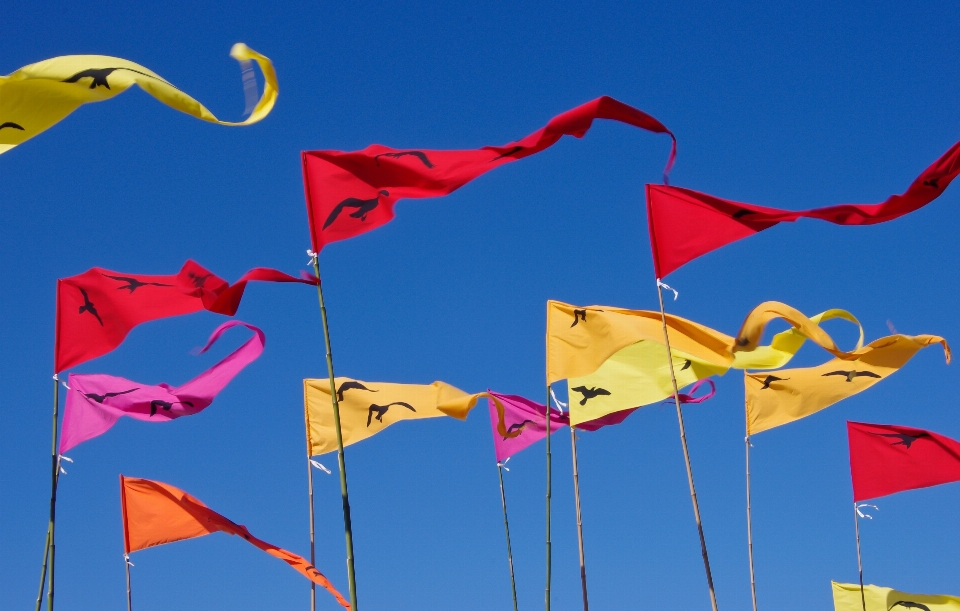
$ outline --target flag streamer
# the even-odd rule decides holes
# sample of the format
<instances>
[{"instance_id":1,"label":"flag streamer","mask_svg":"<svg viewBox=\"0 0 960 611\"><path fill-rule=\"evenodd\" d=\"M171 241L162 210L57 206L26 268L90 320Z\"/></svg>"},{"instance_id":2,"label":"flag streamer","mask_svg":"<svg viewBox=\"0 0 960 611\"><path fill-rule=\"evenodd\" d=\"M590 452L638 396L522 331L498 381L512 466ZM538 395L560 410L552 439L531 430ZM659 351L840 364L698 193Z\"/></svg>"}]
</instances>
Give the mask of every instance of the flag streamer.
<instances>
[{"instance_id":1,"label":"flag streamer","mask_svg":"<svg viewBox=\"0 0 960 611\"><path fill-rule=\"evenodd\" d=\"M909 611L913 610L940 611L960 611L960 596L911 594L895 590L891 588L872 585L863 586L863 597L861 597L861 586L857 584L851 584L831 582L835 611L860 611L864 608L868 611Z\"/></svg>"}]
</instances>

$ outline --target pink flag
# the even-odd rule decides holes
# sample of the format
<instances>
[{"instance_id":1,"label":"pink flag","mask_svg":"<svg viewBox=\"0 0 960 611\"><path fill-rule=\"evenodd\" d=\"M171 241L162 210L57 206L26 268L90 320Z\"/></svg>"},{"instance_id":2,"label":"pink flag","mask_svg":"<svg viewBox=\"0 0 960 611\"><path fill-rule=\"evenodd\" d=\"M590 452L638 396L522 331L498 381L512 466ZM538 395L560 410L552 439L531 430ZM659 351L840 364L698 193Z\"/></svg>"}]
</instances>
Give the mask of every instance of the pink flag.
<instances>
[{"instance_id":1,"label":"pink flag","mask_svg":"<svg viewBox=\"0 0 960 611\"><path fill-rule=\"evenodd\" d=\"M497 461L502 461L542 439L546 437L546 407L520 396L499 394L488 390L488 399ZM551 433L569 425L569 416L561 411L550 408L550 429Z\"/></svg>"},{"instance_id":2,"label":"pink flag","mask_svg":"<svg viewBox=\"0 0 960 611\"><path fill-rule=\"evenodd\" d=\"M258 358L264 349L265 335L258 327L234 320L220 325L213 333L200 353L206 352L226 330L236 326L245 326L256 334L236 350L208 370L181 386L176 388L164 383L153 386L141 384L117 377L101 374L70 374L69 389L65 406L60 447L61 454L83 442L104 433L112 427L122 415L145 421L164 422L183 416L196 414L211 404L217 394L247 365Z\"/></svg>"}]
</instances>

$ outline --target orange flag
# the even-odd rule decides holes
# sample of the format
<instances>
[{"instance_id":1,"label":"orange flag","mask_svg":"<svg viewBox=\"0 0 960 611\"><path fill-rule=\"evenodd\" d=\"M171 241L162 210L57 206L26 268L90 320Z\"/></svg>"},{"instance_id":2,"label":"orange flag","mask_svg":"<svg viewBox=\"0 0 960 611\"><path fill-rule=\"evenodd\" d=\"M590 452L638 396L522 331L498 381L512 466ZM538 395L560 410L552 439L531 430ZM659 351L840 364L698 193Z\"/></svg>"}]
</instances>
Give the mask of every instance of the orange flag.
<instances>
[{"instance_id":1,"label":"orange flag","mask_svg":"<svg viewBox=\"0 0 960 611\"><path fill-rule=\"evenodd\" d=\"M240 536L263 551L286 562L311 581L329 591L345 609L350 609L350 605L332 585L329 580L304 558L256 538L243 525L238 525L210 509L198 499L170 485L140 478L128 478L121 475L121 496L125 551L129 553L157 545L203 536L218 531Z\"/></svg>"}]
</instances>

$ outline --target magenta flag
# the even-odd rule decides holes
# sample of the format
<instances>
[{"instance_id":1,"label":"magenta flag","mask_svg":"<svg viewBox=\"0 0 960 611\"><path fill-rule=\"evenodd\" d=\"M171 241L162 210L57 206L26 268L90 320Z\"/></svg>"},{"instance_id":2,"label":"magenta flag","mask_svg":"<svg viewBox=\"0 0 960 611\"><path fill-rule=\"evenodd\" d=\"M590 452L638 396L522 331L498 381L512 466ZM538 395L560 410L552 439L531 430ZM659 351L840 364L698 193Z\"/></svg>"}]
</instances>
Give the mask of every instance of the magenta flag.
<instances>
[{"instance_id":1,"label":"magenta flag","mask_svg":"<svg viewBox=\"0 0 960 611\"><path fill-rule=\"evenodd\" d=\"M265 335L258 327L234 319L219 326L199 353L207 352L224 332L235 326L243 326L253 331L255 335L236 350L206 371L178 388L167 384L145 385L122 378L103 374L70 374L60 445L61 454L81 443L106 432L123 416L145 421L162 422L198 413L211 404L216 395L244 368L259 357L265 347Z\"/></svg>"},{"instance_id":2,"label":"magenta flag","mask_svg":"<svg viewBox=\"0 0 960 611\"><path fill-rule=\"evenodd\" d=\"M488 390L488 401L497 461L502 461L542 439L546 437L546 407L520 396L500 394ZM550 427L551 433L569 425L569 416L558 410L550 408Z\"/></svg>"}]
</instances>

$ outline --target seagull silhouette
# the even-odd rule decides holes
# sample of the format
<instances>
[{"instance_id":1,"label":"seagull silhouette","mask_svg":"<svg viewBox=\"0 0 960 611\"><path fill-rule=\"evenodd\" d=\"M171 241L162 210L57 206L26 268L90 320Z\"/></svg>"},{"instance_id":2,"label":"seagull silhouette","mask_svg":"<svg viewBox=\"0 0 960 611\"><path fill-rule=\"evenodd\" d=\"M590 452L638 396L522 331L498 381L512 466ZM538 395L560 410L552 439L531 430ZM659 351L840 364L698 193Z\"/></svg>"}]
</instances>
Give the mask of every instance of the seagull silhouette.
<instances>
[{"instance_id":1,"label":"seagull silhouette","mask_svg":"<svg viewBox=\"0 0 960 611\"><path fill-rule=\"evenodd\" d=\"M527 424L534 424L533 420L526 419L521 422L510 425L507 429L507 434L503 436L504 441L505 440L519 436L523 431Z\"/></svg>"},{"instance_id":2,"label":"seagull silhouette","mask_svg":"<svg viewBox=\"0 0 960 611\"><path fill-rule=\"evenodd\" d=\"M18 124L13 122L5 122L0 125L0 130L7 128L17 129L23 131L24 131L24 128Z\"/></svg>"},{"instance_id":3,"label":"seagull silhouette","mask_svg":"<svg viewBox=\"0 0 960 611\"><path fill-rule=\"evenodd\" d=\"M898 601L892 605L888 610L889 611L893 609L893 607L900 606L907 608L919 609L922 611L931 611L929 607L923 604L917 603L910 601Z\"/></svg>"},{"instance_id":4,"label":"seagull silhouette","mask_svg":"<svg viewBox=\"0 0 960 611\"><path fill-rule=\"evenodd\" d=\"M60 82L69 83L76 83L82 78L91 78L92 82L89 88L92 89L102 86L109 90L111 89L106 78L116 70L124 70L132 72L158 80L162 82L167 82L152 75L130 68L117 67L115 68L102 68L96 69L92 68L83 70Z\"/></svg>"},{"instance_id":5,"label":"seagull silhouette","mask_svg":"<svg viewBox=\"0 0 960 611\"><path fill-rule=\"evenodd\" d=\"M357 210L348 215L353 218L358 218L362 221L365 221L367 214L376 208L379 204L379 196L389 196L389 191L382 190L373 198L365 200L353 197L347 198L337 204L326 220L322 229L325 229L335 221L344 208L356 208Z\"/></svg>"},{"instance_id":6,"label":"seagull silhouette","mask_svg":"<svg viewBox=\"0 0 960 611\"><path fill-rule=\"evenodd\" d=\"M873 372L852 370L850 371L836 371L822 374L822 377L839 375L839 376L846 376L846 382L851 382L856 377L869 377L879 379L883 377Z\"/></svg>"},{"instance_id":7,"label":"seagull silhouette","mask_svg":"<svg viewBox=\"0 0 960 611\"><path fill-rule=\"evenodd\" d=\"M207 279L211 277L212 274L206 274L202 276L193 272L188 272L188 276L196 288L203 288Z\"/></svg>"},{"instance_id":8,"label":"seagull silhouette","mask_svg":"<svg viewBox=\"0 0 960 611\"><path fill-rule=\"evenodd\" d=\"M503 158L514 155L516 153L524 149L524 147L520 146L514 146L509 149L503 153L492 159L491 161L496 161Z\"/></svg>"},{"instance_id":9,"label":"seagull silhouette","mask_svg":"<svg viewBox=\"0 0 960 611\"><path fill-rule=\"evenodd\" d=\"M336 393L338 401L343 401L345 392L352 389L362 390L370 392L378 392L378 391L369 389L359 382L353 381L348 381L341 384Z\"/></svg>"},{"instance_id":10,"label":"seagull silhouette","mask_svg":"<svg viewBox=\"0 0 960 611\"><path fill-rule=\"evenodd\" d=\"M937 189L939 188L938 182L939 178L933 178L935 179L926 180L922 183L926 186L928 186Z\"/></svg>"},{"instance_id":11,"label":"seagull silhouette","mask_svg":"<svg viewBox=\"0 0 960 611\"><path fill-rule=\"evenodd\" d=\"M898 445L903 445L910 450L911 444L921 437L929 437L929 434L921 433L916 435L900 434L894 434L870 433L871 435L895 438L900 440L889 445L893 446Z\"/></svg>"},{"instance_id":12,"label":"seagull silhouette","mask_svg":"<svg viewBox=\"0 0 960 611\"><path fill-rule=\"evenodd\" d=\"M734 219L738 219L751 214L755 214L755 212L749 210L743 209L741 209L732 215L733 220Z\"/></svg>"},{"instance_id":13,"label":"seagull silhouette","mask_svg":"<svg viewBox=\"0 0 960 611\"><path fill-rule=\"evenodd\" d=\"M393 402L386 405L371 404L368 409L367 427L369 427L376 411L376 420L382 423L382 419L391 406L396 405L402 406L414 412L417 412L415 408L409 404L404 402Z\"/></svg>"},{"instance_id":14,"label":"seagull silhouette","mask_svg":"<svg viewBox=\"0 0 960 611\"><path fill-rule=\"evenodd\" d=\"M101 395L94 393L83 393L86 398L92 399L98 403L102 404L106 398L113 397L125 394L139 390L139 387L127 390L118 392L108 392Z\"/></svg>"},{"instance_id":15,"label":"seagull silhouette","mask_svg":"<svg viewBox=\"0 0 960 611\"><path fill-rule=\"evenodd\" d=\"M680 370L682 371L687 369L692 365L692 361L690 359L686 359L683 366Z\"/></svg>"},{"instance_id":16,"label":"seagull silhouette","mask_svg":"<svg viewBox=\"0 0 960 611\"><path fill-rule=\"evenodd\" d=\"M582 406L586 404L587 401L598 396L603 395L610 396L611 392L603 388L595 387L588 389L584 386L581 386L570 389L576 392L581 393L583 397L579 404Z\"/></svg>"},{"instance_id":17,"label":"seagull silhouette","mask_svg":"<svg viewBox=\"0 0 960 611\"><path fill-rule=\"evenodd\" d=\"M768 375L764 380L761 390L769 388L771 383L779 381L785 381L790 379L785 379L777 377L772 375Z\"/></svg>"},{"instance_id":18,"label":"seagull silhouette","mask_svg":"<svg viewBox=\"0 0 960 611\"><path fill-rule=\"evenodd\" d=\"M127 285L117 287L117 290L129 290L131 294L137 289L144 286L151 286L170 287L173 285L153 282L143 282L131 277L111 276L113 275L101 274L108 278L127 283Z\"/></svg>"},{"instance_id":19,"label":"seagull silhouette","mask_svg":"<svg viewBox=\"0 0 960 611\"><path fill-rule=\"evenodd\" d=\"M91 313L98 321L102 326L105 326L100 316L96 310L95 306L90 300L86 292L82 287L78 287L84 299L85 304L79 307L79 314L86 312Z\"/></svg>"},{"instance_id":20,"label":"seagull silhouette","mask_svg":"<svg viewBox=\"0 0 960 611\"><path fill-rule=\"evenodd\" d=\"M402 152L385 153L379 154L374 157L377 166L379 166L379 157L386 156L386 157L397 158L404 156L415 156L428 168L432 169L434 166L430 161L426 154L421 151L400 151Z\"/></svg>"},{"instance_id":21,"label":"seagull silhouette","mask_svg":"<svg viewBox=\"0 0 960 611\"><path fill-rule=\"evenodd\" d=\"M150 406L150 416L155 415L158 407L159 407L169 412L174 404L180 404L188 406L192 408L194 405L192 402L186 401L169 402L161 400L152 400Z\"/></svg>"},{"instance_id":22,"label":"seagull silhouette","mask_svg":"<svg viewBox=\"0 0 960 611\"><path fill-rule=\"evenodd\" d=\"M573 313L574 317L574 320L570 327L576 326L580 320L586 323L586 316L587 312L586 309L574 309Z\"/></svg>"}]
</instances>

